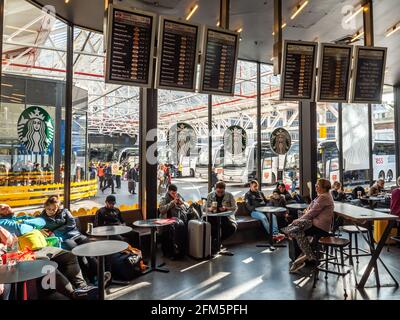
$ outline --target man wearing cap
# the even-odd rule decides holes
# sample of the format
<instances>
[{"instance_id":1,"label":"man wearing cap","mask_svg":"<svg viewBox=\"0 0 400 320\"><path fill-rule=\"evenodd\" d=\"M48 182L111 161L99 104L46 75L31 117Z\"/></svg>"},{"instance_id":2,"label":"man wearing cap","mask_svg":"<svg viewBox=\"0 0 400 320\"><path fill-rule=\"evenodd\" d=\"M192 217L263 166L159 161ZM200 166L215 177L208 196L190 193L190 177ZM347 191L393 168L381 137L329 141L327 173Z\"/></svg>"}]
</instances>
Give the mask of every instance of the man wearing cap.
<instances>
[{"instance_id":1,"label":"man wearing cap","mask_svg":"<svg viewBox=\"0 0 400 320\"><path fill-rule=\"evenodd\" d=\"M96 212L94 224L95 227L102 226L119 225L124 224L124 221L122 217L121 212L118 208L115 207L116 201L116 197L113 195L109 195L108 197L107 195L105 202L105 206L101 208Z\"/></svg>"}]
</instances>

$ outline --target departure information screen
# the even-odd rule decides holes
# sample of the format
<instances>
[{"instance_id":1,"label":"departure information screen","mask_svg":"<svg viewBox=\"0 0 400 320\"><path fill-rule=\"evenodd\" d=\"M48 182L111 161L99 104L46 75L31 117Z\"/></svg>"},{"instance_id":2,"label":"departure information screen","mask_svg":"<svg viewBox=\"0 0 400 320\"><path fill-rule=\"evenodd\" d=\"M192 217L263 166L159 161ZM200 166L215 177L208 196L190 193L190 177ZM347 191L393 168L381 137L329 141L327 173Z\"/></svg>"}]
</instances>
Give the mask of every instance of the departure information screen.
<instances>
[{"instance_id":1,"label":"departure information screen","mask_svg":"<svg viewBox=\"0 0 400 320\"><path fill-rule=\"evenodd\" d=\"M289 41L285 41L282 78L281 81L281 100L313 100L313 96L315 85L315 78L316 58L317 44L315 43Z\"/></svg>"},{"instance_id":2,"label":"departure information screen","mask_svg":"<svg viewBox=\"0 0 400 320\"><path fill-rule=\"evenodd\" d=\"M236 72L238 44L239 40L239 34L234 32L218 30L216 29L207 28L206 32L202 64L202 71L200 90L202 92L211 94L232 95L234 94L235 77Z\"/></svg>"},{"instance_id":3,"label":"departure information screen","mask_svg":"<svg viewBox=\"0 0 400 320\"><path fill-rule=\"evenodd\" d=\"M356 47L356 58L355 75L353 79L352 94L352 102L359 103L381 103L383 89L387 48L367 47Z\"/></svg>"},{"instance_id":4,"label":"departure information screen","mask_svg":"<svg viewBox=\"0 0 400 320\"><path fill-rule=\"evenodd\" d=\"M352 59L352 46L340 46L338 45L322 44L321 51L318 84L318 101L335 102L347 102L348 100L351 65Z\"/></svg>"},{"instance_id":5,"label":"departure information screen","mask_svg":"<svg viewBox=\"0 0 400 320\"><path fill-rule=\"evenodd\" d=\"M121 84L144 86L149 87L151 84L152 75L153 57L154 31L154 15L150 13L149 14L123 10L110 5L109 26L107 34L109 38L107 50L106 82Z\"/></svg>"},{"instance_id":6,"label":"departure information screen","mask_svg":"<svg viewBox=\"0 0 400 320\"><path fill-rule=\"evenodd\" d=\"M198 46L199 26L163 18L161 21L161 48L157 67L157 87L161 88L170 89L191 91L195 91L195 86L197 66Z\"/></svg>"}]
</instances>

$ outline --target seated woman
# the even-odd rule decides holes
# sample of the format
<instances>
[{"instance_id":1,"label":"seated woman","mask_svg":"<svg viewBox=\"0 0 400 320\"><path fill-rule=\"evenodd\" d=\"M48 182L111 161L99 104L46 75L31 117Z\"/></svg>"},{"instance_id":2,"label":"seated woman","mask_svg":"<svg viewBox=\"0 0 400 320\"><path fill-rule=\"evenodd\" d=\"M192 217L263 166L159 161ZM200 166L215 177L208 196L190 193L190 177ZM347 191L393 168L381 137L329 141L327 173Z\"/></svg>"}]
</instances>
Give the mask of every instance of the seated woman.
<instances>
[{"instance_id":1,"label":"seated woman","mask_svg":"<svg viewBox=\"0 0 400 320\"><path fill-rule=\"evenodd\" d=\"M320 238L318 237L328 236L334 216L334 203L330 193L331 185L330 181L325 179L319 179L315 185L317 196L310 204L301 218L294 220L292 224L287 228L293 230L288 235L293 238L295 238L297 243L303 254L291 266L290 272L295 272L304 267L306 259L315 264L317 259L312 249L309 241L307 237L310 236Z\"/></svg>"},{"instance_id":2,"label":"seated woman","mask_svg":"<svg viewBox=\"0 0 400 320\"><path fill-rule=\"evenodd\" d=\"M245 195L245 202L246 208L249 214L255 219L260 220L268 236L270 227L270 222L265 214L256 210L258 207L267 206L268 202L263 192L259 190L259 182L253 179L250 183L250 189ZM282 240L286 237L279 233L277 218L275 215L272 215L272 224L273 236L276 241ZM280 206L281 202L285 199L278 194L276 194L278 198L274 206ZM274 203L271 204L274 205Z\"/></svg>"},{"instance_id":3,"label":"seated woman","mask_svg":"<svg viewBox=\"0 0 400 320\"><path fill-rule=\"evenodd\" d=\"M338 201L342 202L346 201L346 194L345 194L341 184L339 181L334 181L332 187L331 194L334 201Z\"/></svg>"},{"instance_id":4,"label":"seated woman","mask_svg":"<svg viewBox=\"0 0 400 320\"><path fill-rule=\"evenodd\" d=\"M42 231L47 237L52 233L61 239L61 246L63 249L70 250L79 245L89 242L89 239L78 230L75 220L71 213L68 209L60 207L60 201L58 195L53 195L48 198L44 204L44 209L40 215L46 222L44 229ZM97 260L93 257L79 257L78 259L82 268L92 282L95 282L95 278L97 274ZM107 278L111 276L107 272Z\"/></svg>"}]
</instances>

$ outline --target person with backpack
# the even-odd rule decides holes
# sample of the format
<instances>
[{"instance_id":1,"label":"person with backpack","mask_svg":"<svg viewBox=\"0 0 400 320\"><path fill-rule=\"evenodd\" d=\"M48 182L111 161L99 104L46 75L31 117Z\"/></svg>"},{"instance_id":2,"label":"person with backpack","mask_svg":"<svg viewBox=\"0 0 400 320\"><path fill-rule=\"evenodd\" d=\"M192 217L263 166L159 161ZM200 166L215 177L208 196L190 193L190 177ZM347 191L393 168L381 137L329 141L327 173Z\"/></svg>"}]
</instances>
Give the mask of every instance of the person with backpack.
<instances>
[{"instance_id":1,"label":"person with backpack","mask_svg":"<svg viewBox=\"0 0 400 320\"><path fill-rule=\"evenodd\" d=\"M114 181L112 172L112 168L110 164L105 167L104 172L106 183L106 185L101 189L103 193L105 189L111 188L111 194L115 194L114 185Z\"/></svg>"},{"instance_id":2,"label":"person with backpack","mask_svg":"<svg viewBox=\"0 0 400 320\"><path fill-rule=\"evenodd\" d=\"M136 191L136 182L138 182L138 180L139 176L137 167L136 165L134 166L128 170L127 179L128 177L128 189L129 193L134 194L136 194L135 189Z\"/></svg>"}]
</instances>

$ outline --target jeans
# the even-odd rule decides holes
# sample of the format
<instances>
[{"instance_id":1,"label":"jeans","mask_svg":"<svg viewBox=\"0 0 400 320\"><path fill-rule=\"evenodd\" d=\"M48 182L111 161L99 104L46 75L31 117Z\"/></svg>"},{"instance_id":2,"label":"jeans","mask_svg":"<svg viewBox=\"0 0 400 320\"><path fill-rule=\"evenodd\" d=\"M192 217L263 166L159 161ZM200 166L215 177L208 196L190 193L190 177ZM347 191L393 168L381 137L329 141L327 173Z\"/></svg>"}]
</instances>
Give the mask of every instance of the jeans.
<instances>
[{"instance_id":1,"label":"jeans","mask_svg":"<svg viewBox=\"0 0 400 320\"><path fill-rule=\"evenodd\" d=\"M261 221L261 222L267 233L269 233L270 227L270 223L266 215L265 214L255 210L251 212L251 216L256 219ZM273 213L272 215L272 227L273 235L278 234L279 232L277 220L276 216Z\"/></svg>"}]
</instances>

